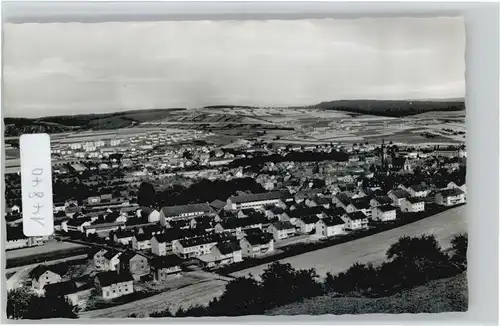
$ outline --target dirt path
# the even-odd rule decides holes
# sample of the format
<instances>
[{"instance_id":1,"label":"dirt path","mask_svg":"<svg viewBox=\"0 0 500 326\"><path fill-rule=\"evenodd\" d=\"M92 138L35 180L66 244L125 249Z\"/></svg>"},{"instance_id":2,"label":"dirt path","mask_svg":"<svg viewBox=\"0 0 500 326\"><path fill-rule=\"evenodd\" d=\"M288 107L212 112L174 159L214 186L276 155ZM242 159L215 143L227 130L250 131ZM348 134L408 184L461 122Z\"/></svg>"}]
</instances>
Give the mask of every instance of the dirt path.
<instances>
[{"instance_id":1,"label":"dirt path","mask_svg":"<svg viewBox=\"0 0 500 326\"><path fill-rule=\"evenodd\" d=\"M79 319L90 318L125 318L132 314L147 314L169 308L175 312L180 307L187 308L193 305L200 304L207 305L214 297L218 297L224 293L226 282L221 280L209 280L204 281L171 291L166 292L147 298L122 305L93 311L83 312L79 314Z\"/></svg>"},{"instance_id":2,"label":"dirt path","mask_svg":"<svg viewBox=\"0 0 500 326\"><path fill-rule=\"evenodd\" d=\"M354 262L369 263L367 262L379 263L385 260L385 253L391 244L395 243L399 237L406 235L411 236L418 236L424 234L433 234L440 243L443 248L449 247L451 238L455 235L466 231L465 209L464 205L443 212L416 222L394 229L363 238L319 250L306 253L281 260L279 262L290 263L295 269L304 269L314 267L319 275L324 277L328 271L334 274L347 270ZM252 275L257 276L261 274L268 264L264 264L230 274L235 277Z\"/></svg>"}]
</instances>

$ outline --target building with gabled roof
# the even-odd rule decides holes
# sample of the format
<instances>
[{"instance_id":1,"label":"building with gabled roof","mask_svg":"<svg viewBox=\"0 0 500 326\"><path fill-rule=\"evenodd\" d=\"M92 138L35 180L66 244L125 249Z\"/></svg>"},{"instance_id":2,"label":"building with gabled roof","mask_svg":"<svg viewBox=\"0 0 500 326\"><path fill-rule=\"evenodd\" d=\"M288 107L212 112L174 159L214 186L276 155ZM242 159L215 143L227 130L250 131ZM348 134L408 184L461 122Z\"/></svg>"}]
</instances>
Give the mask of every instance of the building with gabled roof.
<instances>
[{"instance_id":1,"label":"building with gabled roof","mask_svg":"<svg viewBox=\"0 0 500 326\"><path fill-rule=\"evenodd\" d=\"M368 218L364 213L360 211L357 211L352 213L348 213L342 216L342 219L345 221L346 225L346 230L351 231L357 230L364 229L368 227Z\"/></svg>"},{"instance_id":2,"label":"building with gabled roof","mask_svg":"<svg viewBox=\"0 0 500 326\"><path fill-rule=\"evenodd\" d=\"M422 197L408 197L410 198L405 198L402 205L401 206L401 211L404 212L420 212L425 211L425 199Z\"/></svg>"},{"instance_id":3,"label":"building with gabled roof","mask_svg":"<svg viewBox=\"0 0 500 326\"><path fill-rule=\"evenodd\" d=\"M344 234L345 232L346 223L338 216L329 216L324 218L317 221L316 224L316 238L324 238L336 236Z\"/></svg>"},{"instance_id":4,"label":"building with gabled roof","mask_svg":"<svg viewBox=\"0 0 500 326\"><path fill-rule=\"evenodd\" d=\"M435 200L436 204L444 206L452 206L462 204L466 203L465 202L465 194L461 189L457 188L451 188L447 189L444 189L437 192L435 196Z\"/></svg>"},{"instance_id":5,"label":"building with gabled roof","mask_svg":"<svg viewBox=\"0 0 500 326\"><path fill-rule=\"evenodd\" d=\"M206 215L215 215L215 213L208 203L199 203L195 204L192 204L175 206L163 207L160 213L160 224L165 225L167 221L179 219L191 219L197 216Z\"/></svg>"},{"instance_id":6,"label":"building with gabled roof","mask_svg":"<svg viewBox=\"0 0 500 326\"><path fill-rule=\"evenodd\" d=\"M132 248L135 250L144 250L151 249L151 239L153 236L152 234L148 232L143 232L145 233L136 233L132 238Z\"/></svg>"},{"instance_id":7,"label":"building with gabled roof","mask_svg":"<svg viewBox=\"0 0 500 326\"><path fill-rule=\"evenodd\" d=\"M370 206L373 207L389 205L391 205L393 204L393 200L388 196L378 196L376 197L371 199L370 202Z\"/></svg>"},{"instance_id":8,"label":"building with gabled roof","mask_svg":"<svg viewBox=\"0 0 500 326\"><path fill-rule=\"evenodd\" d=\"M284 222L278 222L272 223L269 227L267 231L273 235L275 241L285 239L290 237L296 234L296 229L294 225L287 221L282 221Z\"/></svg>"},{"instance_id":9,"label":"building with gabled roof","mask_svg":"<svg viewBox=\"0 0 500 326\"><path fill-rule=\"evenodd\" d=\"M160 282L165 281L174 277L180 276L182 271L181 266L182 260L178 256L173 254L168 254L170 255L165 255L160 257L156 257L151 260L151 269L153 276L154 280Z\"/></svg>"},{"instance_id":10,"label":"building with gabled roof","mask_svg":"<svg viewBox=\"0 0 500 326\"><path fill-rule=\"evenodd\" d=\"M380 222L391 221L396 220L397 214L397 208L389 204L387 205L377 206L372 209L372 219L376 221L382 221Z\"/></svg>"},{"instance_id":11,"label":"building with gabled roof","mask_svg":"<svg viewBox=\"0 0 500 326\"><path fill-rule=\"evenodd\" d=\"M319 219L319 217L315 214L311 214L313 215L307 215L297 218L295 225L298 228L300 233L305 234L309 233L315 230L316 224Z\"/></svg>"},{"instance_id":12,"label":"building with gabled roof","mask_svg":"<svg viewBox=\"0 0 500 326\"><path fill-rule=\"evenodd\" d=\"M267 205L273 205L293 200L293 198L288 191L276 191L272 192L267 192L254 194L250 194L234 196L228 198L226 204L226 210L238 210L246 208L259 208L263 207Z\"/></svg>"},{"instance_id":13,"label":"building with gabled roof","mask_svg":"<svg viewBox=\"0 0 500 326\"><path fill-rule=\"evenodd\" d=\"M227 240L225 241L221 241L211 248L210 252L207 254L199 256L198 258L203 266L209 268L218 267L235 263L242 261L242 251L239 242L234 240Z\"/></svg>"},{"instance_id":14,"label":"building with gabled roof","mask_svg":"<svg viewBox=\"0 0 500 326\"><path fill-rule=\"evenodd\" d=\"M57 283L61 282L61 275L50 266L47 266L42 264L37 266L32 270L30 271L29 276L31 280L33 289L38 291L42 291L46 285L51 284Z\"/></svg>"},{"instance_id":15,"label":"building with gabled roof","mask_svg":"<svg viewBox=\"0 0 500 326\"><path fill-rule=\"evenodd\" d=\"M136 252L132 251L127 251L122 253L119 257L118 272L120 274L127 273L131 274L133 278L137 280L146 275L150 273L150 266L147 258L144 254L140 254Z\"/></svg>"},{"instance_id":16,"label":"building with gabled roof","mask_svg":"<svg viewBox=\"0 0 500 326\"><path fill-rule=\"evenodd\" d=\"M252 232L248 232L240 241L240 246L242 250L242 257L249 257L253 258L268 254L274 251L274 240L272 234L266 233L259 229L259 231L255 230Z\"/></svg>"},{"instance_id":17,"label":"building with gabled roof","mask_svg":"<svg viewBox=\"0 0 500 326\"><path fill-rule=\"evenodd\" d=\"M117 273L113 271L105 271L97 274L94 280L95 287L99 295L100 295L105 299L113 299L121 296L130 294L134 292L133 282L134 280L133 276L127 272Z\"/></svg>"},{"instance_id":18,"label":"building with gabled roof","mask_svg":"<svg viewBox=\"0 0 500 326\"><path fill-rule=\"evenodd\" d=\"M397 190L393 190L389 191L388 196L393 201L393 205L396 206L400 207L405 199L412 196L406 191L401 189L395 189Z\"/></svg>"}]
</instances>

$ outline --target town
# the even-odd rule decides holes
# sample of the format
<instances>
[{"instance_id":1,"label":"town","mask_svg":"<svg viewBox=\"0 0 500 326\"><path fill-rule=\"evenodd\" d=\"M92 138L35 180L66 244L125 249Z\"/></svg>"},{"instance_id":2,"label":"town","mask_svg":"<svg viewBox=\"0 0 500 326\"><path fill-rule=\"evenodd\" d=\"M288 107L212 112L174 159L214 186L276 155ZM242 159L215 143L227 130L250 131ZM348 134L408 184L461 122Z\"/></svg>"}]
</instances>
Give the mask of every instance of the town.
<instances>
[{"instance_id":1,"label":"town","mask_svg":"<svg viewBox=\"0 0 500 326\"><path fill-rule=\"evenodd\" d=\"M210 142L214 132L147 126L142 128L117 130L109 133L78 133L73 137L53 137L54 235L46 237L25 237L22 231L22 210L19 168L9 166L6 176L7 267L8 289L27 287L42 297L62 296L83 313L119 305L202 282L221 282L231 277L231 273L303 252L363 237L409 223L466 203L466 149L464 144L408 144L392 142L390 136L378 142L334 142L311 145L303 144L281 144L256 138L235 141L223 146ZM207 301L217 295L213 292Z\"/></svg>"}]
</instances>

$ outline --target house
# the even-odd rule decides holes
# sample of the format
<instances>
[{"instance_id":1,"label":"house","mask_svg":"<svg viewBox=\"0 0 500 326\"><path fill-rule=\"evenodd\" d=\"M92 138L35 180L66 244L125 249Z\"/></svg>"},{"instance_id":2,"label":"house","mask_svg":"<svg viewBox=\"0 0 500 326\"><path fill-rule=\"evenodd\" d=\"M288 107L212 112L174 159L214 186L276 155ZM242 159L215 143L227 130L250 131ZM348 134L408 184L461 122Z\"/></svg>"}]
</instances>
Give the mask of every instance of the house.
<instances>
[{"instance_id":1,"label":"house","mask_svg":"<svg viewBox=\"0 0 500 326\"><path fill-rule=\"evenodd\" d=\"M113 236L113 239L115 243L120 243L124 245L127 245L132 242L133 236L134 235L132 231L130 230L126 230L120 229L116 231Z\"/></svg>"},{"instance_id":2,"label":"house","mask_svg":"<svg viewBox=\"0 0 500 326\"><path fill-rule=\"evenodd\" d=\"M306 200L305 204L310 207L319 206L323 206L323 207L328 209L332 203L332 198L328 197L314 197L316 198Z\"/></svg>"},{"instance_id":3,"label":"house","mask_svg":"<svg viewBox=\"0 0 500 326\"><path fill-rule=\"evenodd\" d=\"M206 215L214 215L214 212L208 203L199 203L197 204L184 205L165 207L162 208L160 214L160 222L163 226L168 221L180 219L191 219L197 216Z\"/></svg>"},{"instance_id":4,"label":"house","mask_svg":"<svg viewBox=\"0 0 500 326\"><path fill-rule=\"evenodd\" d=\"M425 186L419 185L414 185L407 187L406 191L410 194L411 197L427 197L428 193L429 195L429 190L424 187Z\"/></svg>"},{"instance_id":5,"label":"house","mask_svg":"<svg viewBox=\"0 0 500 326\"><path fill-rule=\"evenodd\" d=\"M7 237L6 235L7 241L5 246L5 250L9 250L36 246L43 245L44 243L43 237L29 237L25 236L22 227L7 227Z\"/></svg>"},{"instance_id":6,"label":"house","mask_svg":"<svg viewBox=\"0 0 500 326\"><path fill-rule=\"evenodd\" d=\"M60 212L64 212L67 205L67 203L65 202L54 202L53 205L53 212L55 213Z\"/></svg>"},{"instance_id":7,"label":"house","mask_svg":"<svg viewBox=\"0 0 500 326\"><path fill-rule=\"evenodd\" d=\"M289 222L295 225L296 225L297 221L297 219L302 217L304 216L315 215L319 218L323 217L323 213L327 210L323 206L319 206L309 207L305 206L307 207L298 208L288 212L289 218L290 216Z\"/></svg>"},{"instance_id":8,"label":"house","mask_svg":"<svg viewBox=\"0 0 500 326\"><path fill-rule=\"evenodd\" d=\"M273 234L274 240L280 240L285 239L291 236L295 235L296 231L295 226L293 225L289 222L275 222L270 225L268 229L269 233Z\"/></svg>"},{"instance_id":9,"label":"house","mask_svg":"<svg viewBox=\"0 0 500 326\"><path fill-rule=\"evenodd\" d=\"M86 201L89 205L93 205L98 204L101 202L101 197L99 196L90 196L92 197L88 197Z\"/></svg>"},{"instance_id":10,"label":"house","mask_svg":"<svg viewBox=\"0 0 500 326\"><path fill-rule=\"evenodd\" d=\"M82 227L83 233L84 233L88 236L89 234L108 235L111 231L115 231L119 229L124 226L125 226L125 222L119 222L101 223L97 223L97 221L95 221L89 225L83 225Z\"/></svg>"},{"instance_id":11,"label":"house","mask_svg":"<svg viewBox=\"0 0 500 326\"><path fill-rule=\"evenodd\" d=\"M383 205L381 206L377 206L372 209L372 219L376 221L382 221L382 222L395 220L397 215L396 212L397 208L391 205Z\"/></svg>"},{"instance_id":12,"label":"house","mask_svg":"<svg viewBox=\"0 0 500 326\"><path fill-rule=\"evenodd\" d=\"M246 208L258 208L263 207L267 205L274 205L285 202L293 200L293 198L288 191L277 191L273 192L269 192L253 194L249 194L229 197L227 200L226 205L226 210L238 210Z\"/></svg>"},{"instance_id":13,"label":"house","mask_svg":"<svg viewBox=\"0 0 500 326\"><path fill-rule=\"evenodd\" d=\"M297 218L295 225L298 228L300 233L307 234L315 230L316 224L317 223L319 219L317 215L313 214L314 215L308 215Z\"/></svg>"},{"instance_id":14,"label":"house","mask_svg":"<svg viewBox=\"0 0 500 326\"><path fill-rule=\"evenodd\" d=\"M215 246L217 243L217 238L211 235L206 236L201 236L189 239L184 239L178 240L173 242L173 252L177 255L182 258L190 258L197 257L208 254L214 245Z\"/></svg>"},{"instance_id":15,"label":"house","mask_svg":"<svg viewBox=\"0 0 500 326\"><path fill-rule=\"evenodd\" d=\"M47 284L44 288L44 293L46 298L62 297L68 301L71 305L79 307L83 307L90 296L92 291L94 288L92 283L87 281L79 282L79 280L68 280L70 281L58 282L60 283Z\"/></svg>"},{"instance_id":16,"label":"house","mask_svg":"<svg viewBox=\"0 0 500 326\"><path fill-rule=\"evenodd\" d=\"M106 249L101 249L94 253L92 260L93 260L93 262L94 268L99 271L103 271L107 270L107 263L105 258L104 257L108 250Z\"/></svg>"},{"instance_id":17,"label":"house","mask_svg":"<svg viewBox=\"0 0 500 326\"><path fill-rule=\"evenodd\" d=\"M253 209L242 209L238 211L237 216L239 218L245 218L249 216L250 215L256 211L252 208Z\"/></svg>"},{"instance_id":18,"label":"house","mask_svg":"<svg viewBox=\"0 0 500 326\"><path fill-rule=\"evenodd\" d=\"M9 209L11 209L11 213L15 214L19 214L21 211L21 210L20 206L16 205L14 205Z\"/></svg>"},{"instance_id":19,"label":"house","mask_svg":"<svg viewBox=\"0 0 500 326\"><path fill-rule=\"evenodd\" d=\"M75 218L67 221L67 223L62 225L63 230L67 232L77 232L84 233L84 231L83 227L88 226L93 222L92 218L90 217L81 217L79 218Z\"/></svg>"},{"instance_id":20,"label":"house","mask_svg":"<svg viewBox=\"0 0 500 326\"><path fill-rule=\"evenodd\" d=\"M377 196L379 197L372 198L370 201L370 206L373 207L389 205L391 205L393 204L393 200L388 196Z\"/></svg>"},{"instance_id":21,"label":"house","mask_svg":"<svg viewBox=\"0 0 500 326\"><path fill-rule=\"evenodd\" d=\"M144 250L151 249L151 242L152 234L148 232L149 233L141 233L135 234L132 238L132 248L135 250Z\"/></svg>"},{"instance_id":22,"label":"house","mask_svg":"<svg viewBox=\"0 0 500 326\"><path fill-rule=\"evenodd\" d=\"M209 253L198 257L203 267L209 267L207 268L217 267L234 263L241 262L242 260L242 251L239 242L234 240L229 240L227 241L221 241L211 248Z\"/></svg>"},{"instance_id":23,"label":"house","mask_svg":"<svg viewBox=\"0 0 500 326\"><path fill-rule=\"evenodd\" d=\"M406 198L410 197L410 195L407 191L400 189L395 189L397 190L393 190L389 191L388 196L394 202L392 203L395 207L396 206L400 207Z\"/></svg>"},{"instance_id":24,"label":"house","mask_svg":"<svg viewBox=\"0 0 500 326\"><path fill-rule=\"evenodd\" d=\"M33 289L38 291L42 291L44 289L45 285L50 284L57 283L61 281L61 275L57 272L50 266L43 265L39 265L33 269L29 274L29 278L31 279Z\"/></svg>"},{"instance_id":25,"label":"house","mask_svg":"<svg viewBox=\"0 0 500 326\"><path fill-rule=\"evenodd\" d=\"M118 270L119 260L120 257L122 253L118 251L112 249L107 251L108 252L104 254L104 258L106 263L106 270L110 271L114 271Z\"/></svg>"},{"instance_id":26,"label":"house","mask_svg":"<svg viewBox=\"0 0 500 326\"><path fill-rule=\"evenodd\" d=\"M173 233L168 232L170 233L162 233L154 235L151 239L151 252L156 255L159 256L165 256L171 254L173 251L173 244L172 244L176 237L173 236Z\"/></svg>"},{"instance_id":27,"label":"house","mask_svg":"<svg viewBox=\"0 0 500 326\"><path fill-rule=\"evenodd\" d=\"M467 192L467 187L465 182L454 182L452 181L447 184L447 188L458 188L464 192L465 195Z\"/></svg>"},{"instance_id":28,"label":"house","mask_svg":"<svg viewBox=\"0 0 500 326\"><path fill-rule=\"evenodd\" d=\"M340 207L347 210L347 206L349 205L351 201L351 197L350 197L345 193L338 193L332 198L332 202L336 207Z\"/></svg>"},{"instance_id":29,"label":"house","mask_svg":"<svg viewBox=\"0 0 500 326\"><path fill-rule=\"evenodd\" d=\"M168 280L172 278L181 276L182 271L181 266L182 260L176 255L171 254L166 256L158 257L154 258L151 262L151 270L155 281L162 282Z\"/></svg>"},{"instance_id":30,"label":"house","mask_svg":"<svg viewBox=\"0 0 500 326\"><path fill-rule=\"evenodd\" d=\"M240 240L240 246L242 250L242 257L249 257L253 258L270 253L270 252L274 251L274 240L272 234L261 232L256 231L252 232L248 232L243 239Z\"/></svg>"},{"instance_id":31,"label":"house","mask_svg":"<svg viewBox=\"0 0 500 326\"><path fill-rule=\"evenodd\" d=\"M447 206L451 206L465 203L465 194L461 189L457 188L451 188L449 189L444 189L440 191L437 192L435 196L435 201L438 205Z\"/></svg>"},{"instance_id":32,"label":"house","mask_svg":"<svg viewBox=\"0 0 500 326\"><path fill-rule=\"evenodd\" d=\"M340 217L336 216L331 216L318 220L316 223L316 236L319 238L323 238L341 235L345 233L344 228L345 230L345 223Z\"/></svg>"},{"instance_id":33,"label":"house","mask_svg":"<svg viewBox=\"0 0 500 326\"><path fill-rule=\"evenodd\" d=\"M356 230L363 229L368 227L368 218L365 214L360 211L356 211L356 212L344 214L342 218L345 221L346 225L346 230Z\"/></svg>"},{"instance_id":34,"label":"house","mask_svg":"<svg viewBox=\"0 0 500 326\"><path fill-rule=\"evenodd\" d=\"M363 197L364 198L358 198L351 200L351 202L346 208L346 212L348 213L352 213L360 211L365 215L368 217L370 217L372 213L372 208L370 205L370 200L367 199Z\"/></svg>"},{"instance_id":35,"label":"house","mask_svg":"<svg viewBox=\"0 0 500 326\"><path fill-rule=\"evenodd\" d=\"M402 205L401 207L401 211L406 212L420 212L425 210L425 202L423 197L409 197L404 200Z\"/></svg>"},{"instance_id":36,"label":"house","mask_svg":"<svg viewBox=\"0 0 500 326\"><path fill-rule=\"evenodd\" d=\"M160 212L159 212L155 209L147 207L143 207L139 210L138 211L139 217L143 218L143 219L148 221L149 223L153 223L161 221L160 220Z\"/></svg>"},{"instance_id":37,"label":"house","mask_svg":"<svg viewBox=\"0 0 500 326\"><path fill-rule=\"evenodd\" d=\"M141 277L150 273L150 268L147 257L132 251L122 253L119 257L118 273L122 274L123 273L130 273L133 277L133 278L137 280Z\"/></svg>"},{"instance_id":38,"label":"house","mask_svg":"<svg viewBox=\"0 0 500 326\"><path fill-rule=\"evenodd\" d=\"M130 273L126 272L121 273L117 273L113 271L100 272L102 273L97 274L94 280L97 293L103 297L103 299L111 299L130 294L134 292L133 283L134 279Z\"/></svg>"},{"instance_id":39,"label":"house","mask_svg":"<svg viewBox=\"0 0 500 326\"><path fill-rule=\"evenodd\" d=\"M216 199L209 204L212 209L216 212L220 212L225 207L226 203L220 200Z\"/></svg>"}]
</instances>

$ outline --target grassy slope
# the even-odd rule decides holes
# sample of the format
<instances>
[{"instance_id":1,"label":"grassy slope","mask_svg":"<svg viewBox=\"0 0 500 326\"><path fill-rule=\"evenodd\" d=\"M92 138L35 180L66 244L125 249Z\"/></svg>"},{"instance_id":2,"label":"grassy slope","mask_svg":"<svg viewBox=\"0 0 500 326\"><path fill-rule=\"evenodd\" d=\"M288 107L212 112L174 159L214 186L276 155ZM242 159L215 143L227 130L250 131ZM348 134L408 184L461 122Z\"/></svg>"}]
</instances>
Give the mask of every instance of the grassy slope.
<instances>
[{"instance_id":1,"label":"grassy slope","mask_svg":"<svg viewBox=\"0 0 500 326\"><path fill-rule=\"evenodd\" d=\"M268 315L311 315L332 314L336 315L347 314L388 313L392 314L403 313L430 313L460 311L467 311L468 305L468 301L467 282L465 273L451 278L431 281L424 285L387 297L379 298L334 297L331 295L326 295L309 299L299 302L276 308L266 313Z\"/></svg>"}]
</instances>

